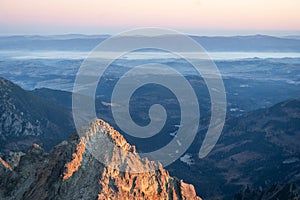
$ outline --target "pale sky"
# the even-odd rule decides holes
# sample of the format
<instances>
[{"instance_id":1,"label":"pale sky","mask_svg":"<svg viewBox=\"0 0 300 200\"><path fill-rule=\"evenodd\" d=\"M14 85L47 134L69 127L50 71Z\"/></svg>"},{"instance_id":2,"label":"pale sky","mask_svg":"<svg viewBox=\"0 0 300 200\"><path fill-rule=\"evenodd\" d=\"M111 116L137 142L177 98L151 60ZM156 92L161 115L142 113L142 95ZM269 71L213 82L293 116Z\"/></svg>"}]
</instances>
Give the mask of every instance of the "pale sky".
<instances>
[{"instance_id":1,"label":"pale sky","mask_svg":"<svg viewBox=\"0 0 300 200\"><path fill-rule=\"evenodd\" d=\"M300 34L300 0L105 0L0 0L0 35L19 34L57 34L74 33L93 34L114 33L131 28L144 27L156 27L169 28L193 34L208 35L225 35L262 34L285 35Z\"/></svg>"}]
</instances>

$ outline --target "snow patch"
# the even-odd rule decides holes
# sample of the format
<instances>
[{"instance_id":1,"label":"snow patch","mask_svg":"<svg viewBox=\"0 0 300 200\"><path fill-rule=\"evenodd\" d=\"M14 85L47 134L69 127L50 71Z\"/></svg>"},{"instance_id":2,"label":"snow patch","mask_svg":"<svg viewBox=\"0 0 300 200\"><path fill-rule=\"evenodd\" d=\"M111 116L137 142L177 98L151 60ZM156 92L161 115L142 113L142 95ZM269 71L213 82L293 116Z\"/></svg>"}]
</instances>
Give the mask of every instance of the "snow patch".
<instances>
[{"instance_id":1,"label":"snow patch","mask_svg":"<svg viewBox=\"0 0 300 200\"><path fill-rule=\"evenodd\" d=\"M186 154L180 158L180 162L181 161L187 164L187 165L191 165L195 164L194 161L194 159L192 159L192 155L190 154Z\"/></svg>"},{"instance_id":2,"label":"snow patch","mask_svg":"<svg viewBox=\"0 0 300 200\"><path fill-rule=\"evenodd\" d=\"M293 157L294 158L290 158L283 161L283 164L289 164L294 163L299 161L299 158Z\"/></svg>"},{"instance_id":3,"label":"snow patch","mask_svg":"<svg viewBox=\"0 0 300 200\"><path fill-rule=\"evenodd\" d=\"M175 137L177 133L177 131L176 131L169 133L169 135Z\"/></svg>"}]
</instances>

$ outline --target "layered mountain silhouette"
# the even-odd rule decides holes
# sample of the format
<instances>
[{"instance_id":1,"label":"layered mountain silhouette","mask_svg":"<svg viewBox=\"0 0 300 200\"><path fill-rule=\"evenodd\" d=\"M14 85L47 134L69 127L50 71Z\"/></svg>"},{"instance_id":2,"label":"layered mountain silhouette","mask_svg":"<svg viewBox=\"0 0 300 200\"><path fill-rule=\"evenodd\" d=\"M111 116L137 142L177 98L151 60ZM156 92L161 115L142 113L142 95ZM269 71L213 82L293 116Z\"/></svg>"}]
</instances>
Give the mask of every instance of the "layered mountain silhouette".
<instances>
[{"instance_id":1,"label":"layered mountain silhouette","mask_svg":"<svg viewBox=\"0 0 300 200\"><path fill-rule=\"evenodd\" d=\"M201 45L208 51L248 51L253 52L257 51L276 52L299 52L300 50L299 46L300 40L296 37L277 37L265 35L251 35L247 36L227 36L229 37L219 36L212 37L206 36L189 36ZM36 36L4 36L0 37L0 50L50 50L86 51L90 51L103 41L111 36L107 35L80 35L73 34L69 35ZM158 39L164 40L172 38L175 42L177 35L161 35ZM142 36L131 36L127 38L129 43L134 37L138 37L142 44L145 39ZM125 43L123 39L121 43Z\"/></svg>"}]
</instances>

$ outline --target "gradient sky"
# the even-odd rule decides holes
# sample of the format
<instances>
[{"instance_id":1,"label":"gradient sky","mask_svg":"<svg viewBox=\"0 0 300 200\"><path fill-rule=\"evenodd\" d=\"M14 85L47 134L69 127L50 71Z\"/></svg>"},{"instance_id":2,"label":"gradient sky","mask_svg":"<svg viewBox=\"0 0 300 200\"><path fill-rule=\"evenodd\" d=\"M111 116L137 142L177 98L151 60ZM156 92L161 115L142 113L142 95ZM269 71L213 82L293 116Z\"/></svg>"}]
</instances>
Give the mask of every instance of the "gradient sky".
<instances>
[{"instance_id":1,"label":"gradient sky","mask_svg":"<svg viewBox=\"0 0 300 200\"><path fill-rule=\"evenodd\" d=\"M114 33L131 28L152 26L170 28L189 33L204 35L223 35L264 34L283 35L300 34L300 0L105 0L0 0L0 35L21 34L55 34L76 33L91 34Z\"/></svg>"}]
</instances>

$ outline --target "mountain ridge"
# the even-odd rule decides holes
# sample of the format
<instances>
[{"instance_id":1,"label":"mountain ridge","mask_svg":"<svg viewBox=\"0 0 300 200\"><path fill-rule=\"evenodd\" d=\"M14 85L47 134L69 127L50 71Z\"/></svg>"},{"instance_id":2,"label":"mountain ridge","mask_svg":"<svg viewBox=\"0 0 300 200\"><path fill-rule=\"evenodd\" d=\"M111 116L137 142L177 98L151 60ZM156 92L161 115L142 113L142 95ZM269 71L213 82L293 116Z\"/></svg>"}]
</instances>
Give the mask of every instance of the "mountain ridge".
<instances>
[{"instance_id":1,"label":"mountain ridge","mask_svg":"<svg viewBox=\"0 0 300 200\"><path fill-rule=\"evenodd\" d=\"M2 180L1 186L0 197L16 199L93 199L175 199L200 200L201 198L197 196L193 186L170 176L168 172L162 168L161 164L146 159L140 159L133 146L127 143L123 136L102 120L97 119L89 125L91 129L87 129L86 136L73 135L69 141L65 141L56 146L52 152L46 154L37 144L28 150L27 154L21 157L19 164L13 171L8 170L4 173L0 175ZM122 157L121 153L114 149L113 153L106 158L114 161L120 158L130 165L141 167L149 167L153 169L152 171L137 173L123 172L115 168L111 168L106 166L97 160L87 151L86 146L90 140L98 134L108 135L113 142L124 151L134 153L130 159Z\"/></svg>"},{"instance_id":2,"label":"mountain ridge","mask_svg":"<svg viewBox=\"0 0 300 200\"><path fill-rule=\"evenodd\" d=\"M0 152L8 150L13 150L17 151L24 150L35 142L42 143L44 144L45 149L49 150L56 144L62 140L67 138L71 132L75 131L71 115L71 111L59 105L53 103L21 88L13 83L5 79L0 77L0 99L1 103L0 108L0 141L1 147Z\"/></svg>"},{"instance_id":3,"label":"mountain ridge","mask_svg":"<svg viewBox=\"0 0 300 200\"><path fill-rule=\"evenodd\" d=\"M238 52L243 51L256 52L254 51L265 52L300 52L299 43L300 45L300 40L296 38L291 38L262 35L234 36L207 36L187 35L204 47L208 51L224 51L229 52L236 51ZM0 50L58 50L81 51L90 51L103 41L111 36L109 35L84 35L70 34L72 35L26 36L4 36L0 37ZM164 37L176 37L176 35L163 35L159 38L164 40ZM142 37L138 36L131 36L134 37L139 37L142 41Z\"/></svg>"},{"instance_id":4,"label":"mountain ridge","mask_svg":"<svg viewBox=\"0 0 300 200\"><path fill-rule=\"evenodd\" d=\"M240 116L232 117L226 120L225 126L218 142L210 154L202 160L198 159L198 151L197 147L201 145L201 132L196 138L194 143L187 152L194 163L188 166L184 162L177 161L167 168L171 174L176 174L177 177L188 180L197 188L201 188L202 197L206 199L232 199L235 193L248 184L253 188L268 188L273 184L279 184L279 185L291 183L300 184L299 172L300 160L300 151L298 142L300 138L300 99L290 99L285 101L278 103L270 107L257 110L246 113ZM184 173L185 170L190 170L191 174Z\"/></svg>"}]
</instances>

